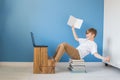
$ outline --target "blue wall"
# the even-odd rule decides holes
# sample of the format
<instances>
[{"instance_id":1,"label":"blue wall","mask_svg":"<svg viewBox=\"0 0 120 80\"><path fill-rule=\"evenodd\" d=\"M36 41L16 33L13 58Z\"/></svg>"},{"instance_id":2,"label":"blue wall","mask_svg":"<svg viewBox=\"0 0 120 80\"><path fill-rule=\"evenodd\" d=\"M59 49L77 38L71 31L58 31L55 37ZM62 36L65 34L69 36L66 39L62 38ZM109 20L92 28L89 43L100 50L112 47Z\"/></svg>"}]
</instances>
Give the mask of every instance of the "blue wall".
<instances>
[{"instance_id":1,"label":"blue wall","mask_svg":"<svg viewBox=\"0 0 120 80\"><path fill-rule=\"evenodd\" d=\"M85 21L84 22L81 29L76 31L79 37L85 37L85 32L87 28L93 27L97 29L98 31L97 38L96 36L95 40L98 45L98 51L102 56L103 30L103 11L104 5L103 0L0 0L0 49L0 61L19 61L23 62L28 61L33 61L33 48L31 39L30 32L33 32L35 35L37 45L38 44L45 44L49 46L48 48L48 52L49 56L53 56L55 52L57 46L62 42L66 42L75 47L77 47L78 43L74 40L71 29L67 24L67 21L70 15L72 15L76 17L81 18ZM102 61L100 60L95 58L94 56L89 55L84 59L89 62L94 61ZM62 61L68 61L69 56L65 53L61 60Z\"/></svg>"}]
</instances>

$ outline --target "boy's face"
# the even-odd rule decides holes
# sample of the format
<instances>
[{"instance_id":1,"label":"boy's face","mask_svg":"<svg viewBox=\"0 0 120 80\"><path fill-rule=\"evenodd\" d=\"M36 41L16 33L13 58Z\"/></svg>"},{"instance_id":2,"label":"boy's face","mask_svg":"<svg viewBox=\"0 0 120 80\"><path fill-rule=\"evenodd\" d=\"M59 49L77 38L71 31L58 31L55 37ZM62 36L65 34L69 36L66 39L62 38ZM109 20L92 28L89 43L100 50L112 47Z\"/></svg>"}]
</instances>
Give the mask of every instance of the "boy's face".
<instances>
[{"instance_id":1,"label":"boy's face","mask_svg":"<svg viewBox=\"0 0 120 80\"><path fill-rule=\"evenodd\" d=\"M86 34L86 38L89 40L93 40L95 35L93 33L89 32L87 33Z\"/></svg>"}]
</instances>

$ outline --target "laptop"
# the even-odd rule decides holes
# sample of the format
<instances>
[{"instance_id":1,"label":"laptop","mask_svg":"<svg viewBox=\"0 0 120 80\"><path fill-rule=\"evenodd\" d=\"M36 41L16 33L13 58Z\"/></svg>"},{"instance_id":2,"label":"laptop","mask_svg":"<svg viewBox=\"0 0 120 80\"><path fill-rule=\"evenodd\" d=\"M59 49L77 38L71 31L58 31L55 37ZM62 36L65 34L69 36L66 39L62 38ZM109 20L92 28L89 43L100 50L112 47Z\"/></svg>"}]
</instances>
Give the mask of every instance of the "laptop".
<instances>
[{"instance_id":1,"label":"laptop","mask_svg":"<svg viewBox=\"0 0 120 80\"><path fill-rule=\"evenodd\" d=\"M30 32L32 40L32 43L34 47L49 47L45 45L43 45L35 44L35 40L33 32Z\"/></svg>"}]
</instances>

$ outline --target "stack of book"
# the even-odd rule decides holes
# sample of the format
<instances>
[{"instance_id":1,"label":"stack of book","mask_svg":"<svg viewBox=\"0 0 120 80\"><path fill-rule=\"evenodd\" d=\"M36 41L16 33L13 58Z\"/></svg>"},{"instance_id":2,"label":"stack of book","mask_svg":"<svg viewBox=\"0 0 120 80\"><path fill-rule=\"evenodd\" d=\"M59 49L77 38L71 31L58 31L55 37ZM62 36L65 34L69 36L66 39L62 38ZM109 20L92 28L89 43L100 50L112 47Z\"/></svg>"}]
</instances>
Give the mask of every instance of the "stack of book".
<instances>
[{"instance_id":1,"label":"stack of book","mask_svg":"<svg viewBox=\"0 0 120 80\"><path fill-rule=\"evenodd\" d=\"M83 59L77 60L73 59L69 59L69 65L68 69L74 72L86 72L86 70L85 63Z\"/></svg>"}]
</instances>

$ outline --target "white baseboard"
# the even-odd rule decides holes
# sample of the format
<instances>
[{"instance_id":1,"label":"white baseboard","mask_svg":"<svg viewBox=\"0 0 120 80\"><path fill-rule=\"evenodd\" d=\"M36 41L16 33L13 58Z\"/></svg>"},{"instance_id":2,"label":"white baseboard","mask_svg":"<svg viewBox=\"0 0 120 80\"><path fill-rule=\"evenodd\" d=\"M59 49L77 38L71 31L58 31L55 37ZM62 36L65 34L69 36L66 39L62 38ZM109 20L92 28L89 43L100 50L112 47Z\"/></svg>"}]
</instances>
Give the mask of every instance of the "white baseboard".
<instances>
[{"instance_id":1,"label":"white baseboard","mask_svg":"<svg viewBox=\"0 0 120 80\"><path fill-rule=\"evenodd\" d=\"M15 67L16 66L17 67L21 66L19 67L24 67L33 66L33 62L0 62L0 66L12 66L10 67L14 66Z\"/></svg>"},{"instance_id":2,"label":"white baseboard","mask_svg":"<svg viewBox=\"0 0 120 80\"><path fill-rule=\"evenodd\" d=\"M33 62L0 62L0 66L4 66L15 67L33 67ZM99 64L104 62L86 62L86 64ZM57 65L59 65L60 63L60 65L65 63L68 64L68 62L58 62Z\"/></svg>"}]
</instances>

